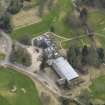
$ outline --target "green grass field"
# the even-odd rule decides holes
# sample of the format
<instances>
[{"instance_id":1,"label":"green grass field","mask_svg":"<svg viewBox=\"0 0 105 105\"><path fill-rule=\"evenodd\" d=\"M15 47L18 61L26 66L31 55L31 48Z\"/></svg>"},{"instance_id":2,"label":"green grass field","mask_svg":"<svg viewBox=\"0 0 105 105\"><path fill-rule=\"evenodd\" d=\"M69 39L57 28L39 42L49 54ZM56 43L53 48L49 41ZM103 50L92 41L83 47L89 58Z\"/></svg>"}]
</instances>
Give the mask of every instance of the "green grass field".
<instances>
[{"instance_id":1,"label":"green grass field","mask_svg":"<svg viewBox=\"0 0 105 105\"><path fill-rule=\"evenodd\" d=\"M91 86L90 87L92 95L94 99L100 99L104 101L105 99L105 76L102 76L93 81Z\"/></svg>"},{"instance_id":2,"label":"green grass field","mask_svg":"<svg viewBox=\"0 0 105 105\"><path fill-rule=\"evenodd\" d=\"M39 99L37 90L34 84L31 79L30 79L24 75L21 74L15 71L16 70L8 69L0 68L0 105L42 105L40 99ZM15 92L11 92L11 90L13 86L17 86L15 87L17 88ZM25 93L20 89L24 88L25 89Z\"/></svg>"}]
</instances>

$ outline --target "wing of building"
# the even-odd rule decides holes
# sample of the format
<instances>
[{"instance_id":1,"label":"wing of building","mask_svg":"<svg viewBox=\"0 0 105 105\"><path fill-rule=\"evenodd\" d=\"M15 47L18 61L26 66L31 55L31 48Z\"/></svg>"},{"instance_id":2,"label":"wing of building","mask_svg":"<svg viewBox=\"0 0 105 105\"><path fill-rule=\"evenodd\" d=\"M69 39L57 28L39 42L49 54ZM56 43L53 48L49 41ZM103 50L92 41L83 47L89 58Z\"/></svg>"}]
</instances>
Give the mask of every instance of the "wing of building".
<instances>
[{"instance_id":1,"label":"wing of building","mask_svg":"<svg viewBox=\"0 0 105 105\"><path fill-rule=\"evenodd\" d=\"M52 63L52 66L57 73L60 77L66 79L68 81L72 80L78 77L79 77L79 76L68 62L67 60L62 57L57 57L59 58L54 59Z\"/></svg>"}]
</instances>

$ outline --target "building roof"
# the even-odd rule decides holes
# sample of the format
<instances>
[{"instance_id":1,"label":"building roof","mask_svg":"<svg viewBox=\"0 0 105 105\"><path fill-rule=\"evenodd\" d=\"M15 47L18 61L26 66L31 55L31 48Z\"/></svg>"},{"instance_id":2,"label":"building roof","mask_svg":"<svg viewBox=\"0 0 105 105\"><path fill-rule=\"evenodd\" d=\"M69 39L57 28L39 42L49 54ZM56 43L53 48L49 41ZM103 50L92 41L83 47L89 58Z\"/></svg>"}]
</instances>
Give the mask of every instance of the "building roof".
<instances>
[{"instance_id":1,"label":"building roof","mask_svg":"<svg viewBox=\"0 0 105 105\"><path fill-rule=\"evenodd\" d=\"M53 64L52 65L55 70L61 78L64 78L68 80L69 81L74 79L78 77L79 77L79 76L72 67L67 61L67 60L62 57L60 57L58 58L53 60Z\"/></svg>"},{"instance_id":2,"label":"building roof","mask_svg":"<svg viewBox=\"0 0 105 105\"><path fill-rule=\"evenodd\" d=\"M33 40L33 43L34 45L42 48L45 49L49 47L54 45L48 35L44 35L39 37L38 38Z\"/></svg>"}]
</instances>

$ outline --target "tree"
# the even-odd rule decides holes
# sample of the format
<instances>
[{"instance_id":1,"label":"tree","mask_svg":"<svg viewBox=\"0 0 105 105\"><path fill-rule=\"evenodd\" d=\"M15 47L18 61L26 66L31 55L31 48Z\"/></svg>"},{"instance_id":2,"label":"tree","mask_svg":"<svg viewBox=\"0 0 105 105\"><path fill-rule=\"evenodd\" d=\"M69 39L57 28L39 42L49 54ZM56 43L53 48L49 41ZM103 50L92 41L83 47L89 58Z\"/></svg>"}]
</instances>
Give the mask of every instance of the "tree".
<instances>
[{"instance_id":1,"label":"tree","mask_svg":"<svg viewBox=\"0 0 105 105\"><path fill-rule=\"evenodd\" d=\"M18 13L21 9L23 6L23 0L11 0L10 4L7 10L9 13L14 14Z\"/></svg>"},{"instance_id":2,"label":"tree","mask_svg":"<svg viewBox=\"0 0 105 105\"><path fill-rule=\"evenodd\" d=\"M37 0L36 2L38 3L36 3L39 7L39 12L38 14L41 18L43 15L45 5L50 12L55 6L54 1L55 0ZM54 5L53 6L53 4L54 4Z\"/></svg>"},{"instance_id":3,"label":"tree","mask_svg":"<svg viewBox=\"0 0 105 105\"><path fill-rule=\"evenodd\" d=\"M31 45L31 36L27 34L25 35L23 35L19 40L19 42L25 45Z\"/></svg>"},{"instance_id":4,"label":"tree","mask_svg":"<svg viewBox=\"0 0 105 105\"><path fill-rule=\"evenodd\" d=\"M69 12L64 19L65 26L66 24L67 26L67 27L73 30L74 34L79 35L80 35L80 31L82 24L81 26L81 22L79 18L73 15L69 15L71 14Z\"/></svg>"},{"instance_id":5,"label":"tree","mask_svg":"<svg viewBox=\"0 0 105 105\"><path fill-rule=\"evenodd\" d=\"M65 22L69 27L74 29L75 30L79 28L80 28L81 24L79 19L77 17L73 16L67 15L65 19Z\"/></svg>"},{"instance_id":6,"label":"tree","mask_svg":"<svg viewBox=\"0 0 105 105\"><path fill-rule=\"evenodd\" d=\"M81 60L82 64L87 64L88 63L88 59L87 58L89 53L88 49L89 48L85 45L82 50L82 59Z\"/></svg>"},{"instance_id":7,"label":"tree","mask_svg":"<svg viewBox=\"0 0 105 105\"><path fill-rule=\"evenodd\" d=\"M83 49L82 50L82 56L87 56L89 53L87 45L84 45Z\"/></svg>"},{"instance_id":8,"label":"tree","mask_svg":"<svg viewBox=\"0 0 105 105\"><path fill-rule=\"evenodd\" d=\"M76 0L76 5L79 6L85 5L88 6L94 6L94 4L95 0Z\"/></svg>"},{"instance_id":9,"label":"tree","mask_svg":"<svg viewBox=\"0 0 105 105\"><path fill-rule=\"evenodd\" d=\"M89 54L88 58L89 62L88 60L89 65L96 66L94 67L99 67L100 65L98 59L97 52L95 48L94 47L90 47L92 48L89 48Z\"/></svg>"},{"instance_id":10,"label":"tree","mask_svg":"<svg viewBox=\"0 0 105 105\"><path fill-rule=\"evenodd\" d=\"M90 7L101 8L105 8L105 0L76 0L76 5L79 6L85 5Z\"/></svg>"},{"instance_id":11,"label":"tree","mask_svg":"<svg viewBox=\"0 0 105 105\"><path fill-rule=\"evenodd\" d=\"M87 8L83 7L85 8L82 8L81 12L80 10L80 18L81 22L83 25L87 24L87 20L88 12Z\"/></svg>"},{"instance_id":12,"label":"tree","mask_svg":"<svg viewBox=\"0 0 105 105\"><path fill-rule=\"evenodd\" d=\"M78 59L77 61L79 54L80 56L80 50L78 46L77 47L77 42L76 44L75 42L71 44L67 53L67 58L70 64L74 67L76 67L78 62L77 63Z\"/></svg>"},{"instance_id":13,"label":"tree","mask_svg":"<svg viewBox=\"0 0 105 105\"><path fill-rule=\"evenodd\" d=\"M103 8L105 8L105 0L102 0L100 1Z\"/></svg>"},{"instance_id":14,"label":"tree","mask_svg":"<svg viewBox=\"0 0 105 105\"><path fill-rule=\"evenodd\" d=\"M0 17L0 29L4 30L6 32L11 32L12 31L11 18L10 16L7 12L5 13L1 16Z\"/></svg>"},{"instance_id":15,"label":"tree","mask_svg":"<svg viewBox=\"0 0 105 105\"><path fill-rule=\"evenodd\" d=\"M20 64L28 67L29 66L30 66L32 62L31 61L31 56L30 55L25 48L21 48L23 47L13 45L12 54L11 52L10 58L10 62Z\"/></svg>"},{"instance_id":16,"label":"tree","mask_svg":"<svg viewBox=\"0 0 105 105\"><path fill-rule=\"evenodd\" d=\"M40 66L40 70L44 70L44 69L47 65L47 59L45 55L43 55L42 62Z\"/></svg>"},{"instance_id":17,"label":"tree","mask_svg":"<svg viewBox=\"0 0 105 105\"><path fill-rule=\"evenodd\" d=\"M52 10L53 6L54 0L49 0L48 5L48 9L51 10Z\"/></svg>"},{"instance_id":18,"label":"tree","mask_svg":"<svg viewBox=\"0 0 105 105\"><path fill-rule=\"evenodd\" d=\"M54 34L55 30L54 26L50 26L50 30L49 28L50 32L53 32Z\"/></svg>"},{"instance_id":19,"label":"tree","mask_svg":"<svg viewBox=\"0 0 105 105\"><path fill-rule=\"evenodd\" d=\"M98 59L100 63L104 62L104 49L103 48L99 48L97 49Z\"/></svg>"},{"instance_id":20,"label":"tree","mask_svg":"<svg viewBox=\"0 0 105 105\"><path fill-rule=\"evenodd\" d=\"M70 100L68 98L64 97L61 96L60 99L61 105L69 105L70 104Z\"/></svg>"}]
</instances>

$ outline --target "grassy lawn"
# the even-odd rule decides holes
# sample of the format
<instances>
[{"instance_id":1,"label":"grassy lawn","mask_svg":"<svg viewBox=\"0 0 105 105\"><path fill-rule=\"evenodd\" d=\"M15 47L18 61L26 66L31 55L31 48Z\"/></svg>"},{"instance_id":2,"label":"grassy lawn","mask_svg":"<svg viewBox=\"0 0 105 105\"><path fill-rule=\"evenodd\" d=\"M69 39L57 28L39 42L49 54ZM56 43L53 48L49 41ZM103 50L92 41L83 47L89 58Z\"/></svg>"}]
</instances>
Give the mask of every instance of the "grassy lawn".
<instances>
[{"instance_id":1,"label":"grassy lawn","mask_svg":"<svg viewBox=\"0 0 105 105\"><path fill-rule=\"evenodd\" d=\"M92 10L94 11L90 11L89 14L89 20L91 24L92 24L95 31L96 32L102 33L105 32L104 28L105 30L105 11L97 10Z\"/></svg>"},{"instance_id":2,"label":"grassy lawn","mask_svg":"<svg viewBox=\"0 0 105 105\"><path fill-rule=\"evenodd\" d=\"M16 70L8 69L0 68L0 105L42 105L38 96L38 93L36 88L34 84L31 79L30 79L24 75L21 74L15 71ZM12 86L16 86L16 88L17 88L15 92L11 92L11 89L14 87ZM22 91L22 88L26 89L25 90L25 92Z\"/></svg>"},{"instance_id":3,"label":"grassy lawn","mask_svg":"<svg viewBox=\"0 0 105 105\"><path fill-rule=\"evenodd\" d=\"M92 85L90 87L93 98L104 100L105 100L105 76L102 76L93 81Z\"/></svg>"},{"instance_id":4,"label":"grassy lawn","mask_svg":"<svg viewBox=\"0 0 105 105\"><path fill-rule=\"evenodd\" d=\"M89 14L89 20L91 24L92 25L95 32L100 34L100 36L97 36L100 41L105 49L105 37L101 37L104 36L105 32L105 11L103 10L92 10L94 11L90 11Z\"/></svg>"}]
</instances>

